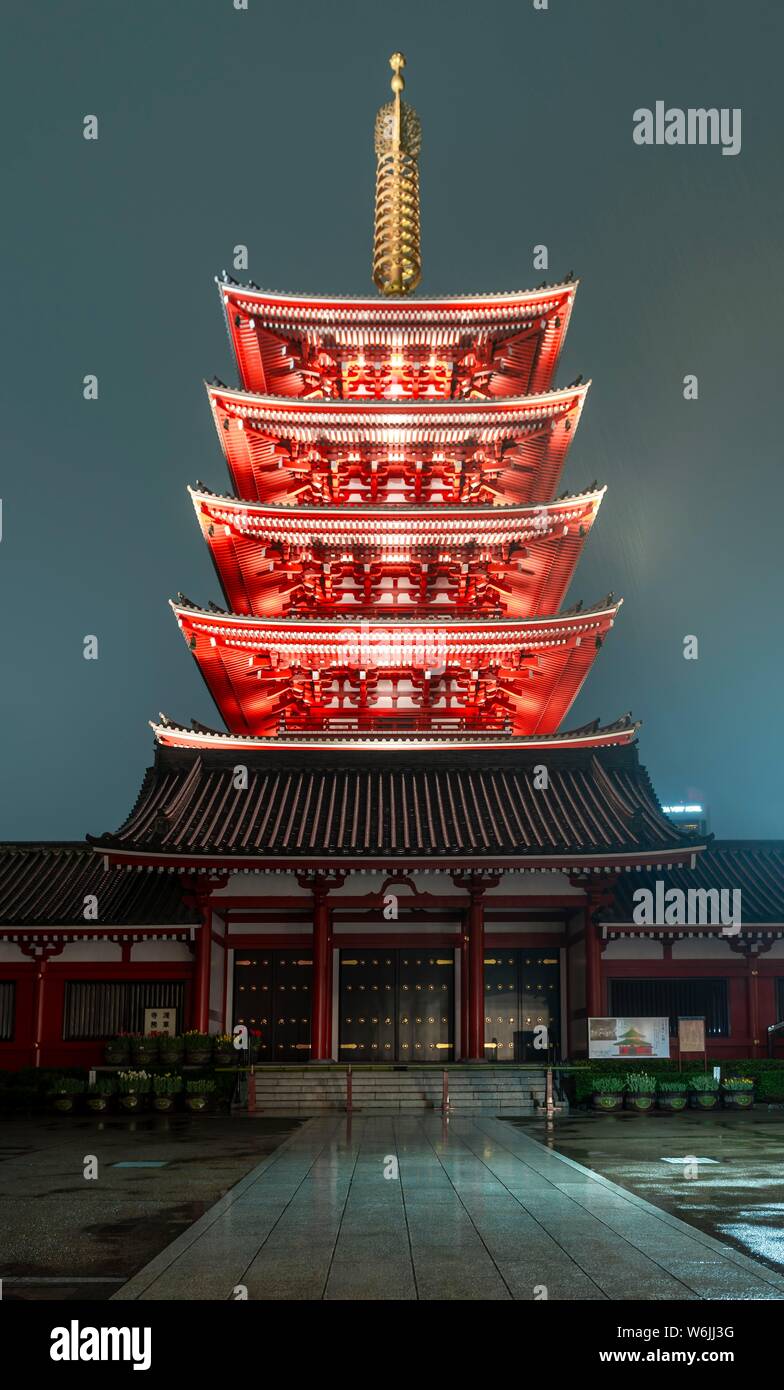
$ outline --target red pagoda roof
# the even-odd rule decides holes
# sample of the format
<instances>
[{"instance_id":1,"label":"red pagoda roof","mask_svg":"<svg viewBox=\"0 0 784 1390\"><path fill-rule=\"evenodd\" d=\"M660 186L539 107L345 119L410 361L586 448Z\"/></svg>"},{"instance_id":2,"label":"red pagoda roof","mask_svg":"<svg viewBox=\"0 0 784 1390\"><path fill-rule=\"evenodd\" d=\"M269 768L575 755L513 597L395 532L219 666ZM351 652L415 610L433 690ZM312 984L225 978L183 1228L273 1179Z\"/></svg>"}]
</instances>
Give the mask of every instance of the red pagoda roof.
<instances>
[{"instance_id":1,"label":"red pagoda roof","mask_svg":"<svg viewBox=\"0 0 784 1390\"><path fill-rule=\"evenodd\" d=\"M218 287L242 383L250 391L289 396L458 396L472 391L485 396L529 394L549 389L568 325L577 284L573 281L515 293L439 299L349 299L284 295L218 280Z\"/></svg>"},{"instance_id":2,"label":"red pagoda roof","mask_svg":"<svg viewBox=\"0 0 784 1390\"><path fill-rule=\"evenodd\" d=\"M386 506L289 506L250 502L190 489L195 510L221 580L229 608L236 613L277 616L303 612L327 617L344 612L365 612L386 618L439 612L444 616L457 609L486 615L525 617L558 611L604 494L604 488L537 507L447 506L427 509Z\"/></svg>"},{"instance_id":3,"label":"red pagoda roof","mask_svg":"<svg viewBox=\"0 0 784 1390\"><path fill-rule=\"evenodd\" d=\"M468 501L547 502L553 497L590 383L529 397L476 401L409 401L402 405L384 401L301 400L264 397L215 385L207 388L218 434L238 496L258 501L455 503Z\"/></svg>"},{"instance_id":4,"label":"red pagoda roof","mask_svg":"<svg viewBox=\"0 0 784 1390\"><path fill-rule=\"evenodd\" d=\"M410 729L507 728L517 734L554 733L567 713L621 604L608 600L594 608L524 621L408 621L395 616L391 624L347 618L330 622L303 618L278 620L202 610L183 601L171 607L230 731L258 735L284 728L380 728Z\"/></svg>"}]
</instances>

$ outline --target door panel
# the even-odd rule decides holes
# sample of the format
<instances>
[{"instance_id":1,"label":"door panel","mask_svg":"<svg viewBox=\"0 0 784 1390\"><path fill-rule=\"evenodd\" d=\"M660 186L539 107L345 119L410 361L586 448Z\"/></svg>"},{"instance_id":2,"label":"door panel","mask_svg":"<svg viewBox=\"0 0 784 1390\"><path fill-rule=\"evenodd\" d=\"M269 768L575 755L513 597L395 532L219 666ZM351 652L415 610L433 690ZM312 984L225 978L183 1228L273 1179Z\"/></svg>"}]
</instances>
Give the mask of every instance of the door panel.
<instances>
[{"instance_id":1,"label":"door panel","mask_svg":"<svg viewBox=\"0 0 784 1390\"><path fill-rule=\"evenodd\" d=\"M340 1059L349 1062L443 1062L453 1059L454 951L396 950L342 950L340 970Z\"/></svg>"},{"instance_id":2,"label":"door panel","mask_svg":"<svg viewBox=\"0 0 784 1390\"><path fill-rule=\"evenodd\" d=\"M339 1059L348 1062L381 1062L395 1060L395 952L352 950L340 952L340 1036Z\"/></svg>"},{"instance_id":3,"label":"door panel","mask_svg":"<svg viewBox=\"0 0 784 1390\"><path fill-rule=\"evenodd\" d=\"M519 952L506 950L488 953L484 960L485 980L485 1039L486 1055L489 1061L516 1061L520 1043Z\"/></svg>"},{"instance_id":4,"label":"door panel","mask_svg":"<svg viewBox=\"0 0 784 1390\"><path fill-rule=\"evenodd\" d=\"M487 1060L545 1063L549 1055L560 1056L560 957L557 950L531 949L488 951L485 958L485 1043ZM549 1047L536 1046L536 1027L546 1027Z\"/></svg>"},{"instance_id":5,"label":"door panel","mask_svg":"<svg viewBox=\"0 0 784 1390\"><path fill-rule=\"evenodd\" d=\"M419 950L403 950L398 952L398 1046L400 1059L405 1061L437 1063L452 1060L454 1053L453 1025L454 951L427 952Z\"/></svg>"},{"instance_id":6,"label":"door panel","mask_svg":"<svg viewBox=\"0 0 784 1390\"><path fill-rule=\"evenodd\" d=\"M243 952L235 956L234 983L234 1022L246 1024L250 1030L261 1031L257 1057L260 1062L300 1063L308 1060L310 1045L312 959L306 950Z\"/></svg>"}]
</instances>

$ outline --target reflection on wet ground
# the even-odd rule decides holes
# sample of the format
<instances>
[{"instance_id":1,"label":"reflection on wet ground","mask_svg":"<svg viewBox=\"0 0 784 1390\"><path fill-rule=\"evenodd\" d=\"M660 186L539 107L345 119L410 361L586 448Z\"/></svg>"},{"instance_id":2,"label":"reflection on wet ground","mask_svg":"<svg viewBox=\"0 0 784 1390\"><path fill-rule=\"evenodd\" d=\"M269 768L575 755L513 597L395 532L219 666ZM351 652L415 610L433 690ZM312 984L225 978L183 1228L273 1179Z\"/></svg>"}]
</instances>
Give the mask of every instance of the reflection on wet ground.
<instances>
[{"instance_id":1,"label":"reflection on wet ground","mask_svg":"<svg viewBox=\"0 0 784 1390\"><path fill-rule=\"evenodd\" d=\"M4 1300L106 1300L139 1268L175 1239L301 1124L298 1119L179 1116L10 1119L0 1128L0 1271ZM153 1159L166 1163L162 1168L115 1168L118 1163ZM97 1176L89 1177L89 1156L97 1159Z\"/></svg>"},{"instance_id":2,"label":"reflection on wet ground","mask_svg":"<svg viewBox=\"0 0 784 1390\"><path fill-rule=\"evenodd\" d=\"M510 1122L557 1152L580 1163L704 1231L727 1242L779 1272L784 1272L784 1109L759 1109L750 1113L728 1112L635 1115L579 1113L550 1121L519 1119Z\"/></svg>"}]
</instances>

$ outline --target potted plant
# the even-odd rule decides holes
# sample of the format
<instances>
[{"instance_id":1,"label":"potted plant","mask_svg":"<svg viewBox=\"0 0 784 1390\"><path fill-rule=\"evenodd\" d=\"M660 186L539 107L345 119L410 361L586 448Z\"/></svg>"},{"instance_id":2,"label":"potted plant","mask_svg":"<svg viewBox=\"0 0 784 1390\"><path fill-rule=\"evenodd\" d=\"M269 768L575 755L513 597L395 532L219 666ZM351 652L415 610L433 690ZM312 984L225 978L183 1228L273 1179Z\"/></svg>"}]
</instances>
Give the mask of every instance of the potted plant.
<instances>
[{"instance_id":1,"label":"potted plant","mask_svg":"<svg viewBox=\"0 0 784 1390\"><path fill-rule=\"evenodd\" d=\"M53 1109L59 1113L71 1113L74 1109L76 1097L84 1093L86 1084L83 1079L62 1076L53 1078L51 1083L49 1092Z\"/></svg>"},{"instance_id":2,"label":"potted plant","mask_svg":"<svg viewBox=\"0 0 784 1390\"><path fill-rule=\"evenodd\" d=\"M209 1034L202 1033L197 1030L188 1030L183 1035L185 1054L185 1060L188 1065L206 1065L211 1061L212 1053L212 1041Z\"/></svg>"},{"instance_id":3,"label":"potted plant","mask_svg":"<svg viewBox=\"0 0 784 1390\"><path fill-rule=\"evenodd\" d=\"M682 1111L687 1106L687 1084L685 1078L679 1077L665 1077L659 1078L657 1088L657 1101L659 1109L674 1112Z\"/></svg>"},{"instance_id":4,"label":"potted plant","mask_svg":"<svg viewBox=\"0 0 784 1390\"><path fill-rule=\"evenodd\" d=\"M159 1059L162 1064L171 1065L181 1065L184 1057L184 1042L181 1036L169 1034L160 1034L159 1039Z\"/></svg>"},{"instance_id":5,"label":"potted plant","mask_svg":"<svg viewBox=\"0 0 784 1390\"><path fill-rule=\"evenodd\" d=\"M165 1073L152 1076L153 1109L160 1113L166 1113L174 1109L177 1095L182 1091L183 1079L179 1074Z\"/></svg>"},{"instance_id":6,"label":"potted plant","mask_svg":"<svg viewBox=\"0 0 784 1390\"><path fill-rule=\"evenodd\" d=\"M120 1104L123 1110L130 1113L137 1112L144 1109L147 1096L150 1089L150 1075L144 1070L125 1070L117 1073L117 1082Z\"/></svg>"},{"instance_id":7,"label":"potted plant","mask_svg":"<svg viewBox=\"0 0 784 1390\"><path fill-rule=\"evenodd\" d=\"M215 1036L213 1040L213 1060L215 1065L225 1067L235 1065L238 1059L238 1055L234 1048L232 1035L223 1033Z\"/></svg>"},{"instance_id":8,"label":"potted plant","mask_svg":"<svg viewBox=\"0 0 784 1390\"><path fill-rule=\"evenodd\" d=\"M626 1078L625 1107L637 1113L649 1113L653 1108L656 1089L656 1076L645 1073L630 1073Z\"/></svg>"},{"instance_id":9,"label":"potted plant","mask_svg":"<svg viewBox=\"0 0 784 1390\"><path fill-rule=\"evenodd\" d=\"M115 1082L113 1077L98 1077L95 1082L87 1087L86 1098L87 1109L94 1113L103 1113L108 1109L110 1100L115 1090Z\"/></svg>"},{"instance_id":10,"label":"potted plant","mask_svg":"<svg viewBox=\"0 0 784 1390\"><path fill-rule=\"evenodd\" d=\"M216 1087L215 1081L210 1078L187 1080L185 1099L187 1109L193 1113L202 1112L208 1108L210 1098Z\"/></svg>"},{"instance_id":11,"label":"potted plant","mask_svg":"<svg viewBox=\"0 0 784 1390\"><path fill-rule=\"evenodd\" d=\"M155 1033L143 1035L131 1035L131 1058L134 1063L143 1067L157 1061L159 1050L159 1036Z\"/></svg>"},{"instance_id":12,"label":"potted plant","mask_svg":"<svg viewBox=\"0 0 784 1390\"><path fill-rule=\"evenodd\" d=\"M105 1048L105 1061L107 1065L116 1065L125 1066L130 1062L130 1035L122 1033L106 1041Z\"/></svg>"},{"instance_id":13,"label":"potted plant","mask_svg":"<svg viewBox=\"0 0 784 1390\"><path fill-rule=\"evenodd\" d=\"M623 1106L624 1079L620 1076L598 1073L593 1076L592 1081L593 1086L592 1105L595 1110L610 1112L618 1110Z\"/></svg>"},{"instance_id":14,"label":"potted plant","mask_svg":"<svg viewBox=\"0 0 784 1390\"><path fill-rule=\"evenodd\" d=\"M740 1109L752 1108L754 1098L754 1078L736 1076L725 1078L722 1084L722 1100L725 1108Z\"/></svg>"},{"instance_id":15,"label":"potted plant","mask_svg":"<svg viewBox=\"0 0 784 1390\"><path fill-rule=\"evenodd\" d=\"M713 1075L708 1073L698 1074L692 1076L689 1081L689 1102L692 1107L704 1110L708 1110L716 1108L718 1101L719 1083Z\"/></svg>"}]
</instances>

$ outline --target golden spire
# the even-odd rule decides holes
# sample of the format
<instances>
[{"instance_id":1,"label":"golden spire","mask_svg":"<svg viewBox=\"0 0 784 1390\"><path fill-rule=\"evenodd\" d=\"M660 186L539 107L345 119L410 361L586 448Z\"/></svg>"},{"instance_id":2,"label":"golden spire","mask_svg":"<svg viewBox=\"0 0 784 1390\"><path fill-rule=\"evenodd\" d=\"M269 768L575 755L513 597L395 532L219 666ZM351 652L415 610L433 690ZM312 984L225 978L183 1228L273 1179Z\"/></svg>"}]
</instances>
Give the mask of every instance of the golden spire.
<instances>
[{"instance_id":1,"label":"golden spire","mask_svg":"<svg viewBox=\"0 0 784 1390\"><path fill-rule=\"evenodd\" d=\"M389 60L394 73L391 82L394 99L378 110L375 126L375 148L377 159L373 261L373 279L380 292L386 295L405 295L415 289L421 278L419 187L418 157L421 144L421 127L417 113L400 97L405 85L402 70L406 61L403 54L395 52Z\"/></svg>"}]
</instances>

